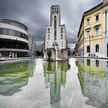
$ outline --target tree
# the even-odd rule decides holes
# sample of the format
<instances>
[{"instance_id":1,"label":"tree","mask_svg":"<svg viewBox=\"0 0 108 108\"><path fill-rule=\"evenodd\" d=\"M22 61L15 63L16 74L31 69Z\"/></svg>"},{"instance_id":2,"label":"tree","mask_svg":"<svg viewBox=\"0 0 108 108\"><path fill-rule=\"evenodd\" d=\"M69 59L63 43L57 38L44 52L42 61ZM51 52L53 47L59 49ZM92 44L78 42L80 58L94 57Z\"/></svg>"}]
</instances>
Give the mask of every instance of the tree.
<instances>
[{"instance_id":1,"label":"tree","mask_svg":"<svg viewBox=\"0 0 108 108\"><path fill-rule=\"evenodd\" d=\"M68 56L71 56L71 51L72 50L68 49Z\"/></svg>"},{"instance_id":2,"label":"tree","mask_svg":"<svg viewBox=\"0 0 108 108\"><path fill-rule=\"evenodd\" d=\"M36 51L36 55L39 56L41 55L39 51Z\"/></svg>"}]
</instances>

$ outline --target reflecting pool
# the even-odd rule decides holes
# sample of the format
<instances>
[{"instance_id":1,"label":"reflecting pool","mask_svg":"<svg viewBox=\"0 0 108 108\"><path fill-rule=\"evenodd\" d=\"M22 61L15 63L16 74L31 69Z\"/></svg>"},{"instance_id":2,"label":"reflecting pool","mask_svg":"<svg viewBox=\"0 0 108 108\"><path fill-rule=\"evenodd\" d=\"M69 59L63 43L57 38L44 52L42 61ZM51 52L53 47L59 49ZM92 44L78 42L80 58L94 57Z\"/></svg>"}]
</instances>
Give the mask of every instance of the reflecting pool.
<instances>
[{"instance_id":1,"label":"reflecting pool","mask_svg":"<svg viewBox=\"0 0 108 108\"><path fill-rule=\"evenodd\" d=\"M82 93L85 97L88 97L88 101L86 101L86 104L93 106L97 108L108 108L108 61L104 60L97 60L83 59L79 59L76 64L77 64L78 70L78 77L80 82Z\"/></svg>"},{"instance_id":2,"label":"reflecting pool","mask_svg":"<svg viewBox=\"0 0 108 108\"><path fill-rule=\"evenodd\" d=\"M70 58L69 61L63 61L49 62L45 61L41 58L38 59L30 60L14 61L2 63L0 63L0 108L108 108L108 91L107 93L108 87L108 61L106 60L98 60L92 59L94 60L86 59L80 59Z\"/></svg>"},{"instance_id":3,"label":"reflecting pool","mask_svg":"<svg viewBox=\"0 0 108 108\"><path fill-rule=\"evenodd\" d=\"M10 96L14 94L16 92L20 91L20 88L25 85L27 85L28 81L28 78L33 75L33 70L34 66L32 65L34 65L33 60L29 60L27 61L23 61L11 62L7 63L9 62L4 63L0 63L0 94L6 96Z\"/></svg>"}]
</instances>

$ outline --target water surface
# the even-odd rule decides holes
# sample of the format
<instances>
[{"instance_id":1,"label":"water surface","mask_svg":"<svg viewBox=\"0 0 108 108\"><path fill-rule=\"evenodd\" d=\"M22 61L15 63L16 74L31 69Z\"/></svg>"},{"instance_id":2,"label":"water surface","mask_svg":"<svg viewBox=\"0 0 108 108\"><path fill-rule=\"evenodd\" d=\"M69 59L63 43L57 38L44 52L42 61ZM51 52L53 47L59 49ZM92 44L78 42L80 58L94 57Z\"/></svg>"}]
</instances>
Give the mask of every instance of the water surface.
<instances>
[{"instance_id":1,"label":"water surface","mask_svg":"<svg viewBox=\"0 0 108 108\"><path fill-rule=\"evenodd\" d=\"M104 60L100 60L80 59L76 59L72 58L67 61L55 62L51 62L43 61L43 59L39 58L40 59L21 61L15 61L17 62L11 61L13 62L0 63L0 108L108 108L108 91L107 93L108 87L108 61Z\"/></svg>"}]
</instances>

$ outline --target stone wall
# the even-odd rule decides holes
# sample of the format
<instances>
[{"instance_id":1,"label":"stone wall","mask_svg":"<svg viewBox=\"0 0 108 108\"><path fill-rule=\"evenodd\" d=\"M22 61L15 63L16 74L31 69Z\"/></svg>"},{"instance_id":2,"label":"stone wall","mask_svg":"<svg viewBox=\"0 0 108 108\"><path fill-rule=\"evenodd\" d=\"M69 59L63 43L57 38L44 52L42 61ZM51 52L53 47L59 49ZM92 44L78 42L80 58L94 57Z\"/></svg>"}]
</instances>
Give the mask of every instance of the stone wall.
<instances>
[{"instance_id":1,"label":"stone wall","mask_svg":"<svg viewBox=\"0 0 108 108\"><path fill-rule=\"evenodd\" d=\"M57 50L58 52L57 51L58 55L58 59L63 59L67 60L68 58L68 50L67 49L63 49L61 50ZM51 50L51 58L49 59L53 60L56 60L56 52L54 48L49 49ZM47 49L44 53L44 57L47 61L48 60Z\"/></svg>"},{"instance_id":2,"label":"stone wall","mask_svg":"<svg viewBox=\"0 0 108 108\"><path fill-rule=\"evenodd\" d=\"M58 53L58 58L63 59L68 59L68 50L66 49L61 49L63 50L59 50Z\"/></svg>"}]
</instances>

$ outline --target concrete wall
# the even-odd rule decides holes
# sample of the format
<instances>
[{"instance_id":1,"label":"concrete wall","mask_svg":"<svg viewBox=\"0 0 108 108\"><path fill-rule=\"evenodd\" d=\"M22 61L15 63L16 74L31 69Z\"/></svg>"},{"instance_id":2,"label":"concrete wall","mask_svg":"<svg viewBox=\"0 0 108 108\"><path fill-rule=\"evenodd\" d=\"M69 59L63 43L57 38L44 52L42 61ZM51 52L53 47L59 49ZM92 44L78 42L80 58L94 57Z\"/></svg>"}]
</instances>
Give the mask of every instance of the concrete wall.
<instances>
[{"instance_id":1,"label":"concrete wall","mask_svg":"<svg viewBox=\"0 0 108 108\"><path fill-rule=\"evenodd\" d=\"M66 49L62 49L64 50L57 50L57 54L58 54L57 58L60 59L68 59L68 50ZM56 50L55 49L51 49L51 54L52 52L51 56L51 60L56 60ZM47 61L48 60L47 49L44 53L44 57Z\"/></svg>"}]
</instances>

